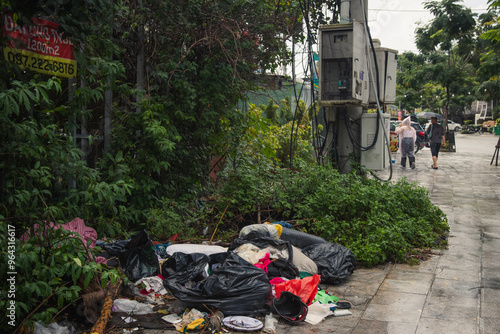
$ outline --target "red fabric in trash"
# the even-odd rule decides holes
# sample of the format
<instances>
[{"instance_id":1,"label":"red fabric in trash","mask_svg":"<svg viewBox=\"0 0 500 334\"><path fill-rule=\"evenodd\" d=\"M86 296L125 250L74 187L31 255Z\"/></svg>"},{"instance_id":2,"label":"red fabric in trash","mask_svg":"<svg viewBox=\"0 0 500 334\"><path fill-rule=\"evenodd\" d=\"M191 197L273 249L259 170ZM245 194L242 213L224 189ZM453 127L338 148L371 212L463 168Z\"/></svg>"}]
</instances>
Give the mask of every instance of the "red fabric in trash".
<instances>
[{"instance_id":1,"label":"red fabric in trash","mask_svg":"<svg viewBox=\"0 0 500 334\"><path fill-rule=\"evenodd\" d=\"M271 263L270 258L270 253L266 253L266 255L262 258L260 259L258 263L255 264L255 266L259 268L264 270L267 274L268 272L268 268L267 268L270 263Z\"/></svg>"},{"instance_id":2,"label":"red fabric in trash","mask_svg":"<svg viewBox=\"0 0 500 334\"><path fill-rule=\"evenodd\" d=\"M285 280L280 277L275 277L269 281L271 285L274 285L279 284L287 281Z\"/></svg>"},{"instance_id":3,"label":"red fabric in trash","mask_svg":"<svg viewBox=\"0 0 500 334\"><path fill-rule=\"evenodd\" d=\"M307 305L311 305L317 293L318 286L320 279L319 275L315 274L315 275L301 279L295 279L291 280L281 283L275 285L275 289L276 297L280 298L282 291L288 291L300 297L303 302Z\"/></svg>"}]
</instances>

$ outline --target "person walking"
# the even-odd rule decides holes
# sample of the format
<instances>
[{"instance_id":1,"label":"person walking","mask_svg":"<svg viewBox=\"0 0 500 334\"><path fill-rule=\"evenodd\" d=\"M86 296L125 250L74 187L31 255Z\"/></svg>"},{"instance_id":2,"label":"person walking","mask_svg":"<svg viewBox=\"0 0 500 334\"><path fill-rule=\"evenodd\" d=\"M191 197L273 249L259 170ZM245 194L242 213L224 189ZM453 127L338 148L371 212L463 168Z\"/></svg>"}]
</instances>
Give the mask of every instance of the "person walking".
<instances>
[{"instance_id":1,"label":"person walking","mask_svg":"<svg viewBox=\"0 0 500 334\"><path fill-rule=\"evenodd\" d=\"M445 132L443 126L437 122L437 117L431 117L431 123L426 132L430 142L430 146L433 163L431 166L432 169L438 169L437 161L439 153L441 146L445 147L446 143L445 142Z\"/></svg>"},{"instance_id":2,"label":"person walking","mask_svg":"<svg viewBox=\"0 0 500 334\"><path fill-rule=\"evenodd\" d=\"M416 136L416 131L411 125L411 118L407 116L399 126L394 130L399 136L399 146L401 153L401 163L400 168L405 169L407 157L409 161L410 166L413 170L415 167L415 162L414 151Z\"/></svg>"}]
</instances>

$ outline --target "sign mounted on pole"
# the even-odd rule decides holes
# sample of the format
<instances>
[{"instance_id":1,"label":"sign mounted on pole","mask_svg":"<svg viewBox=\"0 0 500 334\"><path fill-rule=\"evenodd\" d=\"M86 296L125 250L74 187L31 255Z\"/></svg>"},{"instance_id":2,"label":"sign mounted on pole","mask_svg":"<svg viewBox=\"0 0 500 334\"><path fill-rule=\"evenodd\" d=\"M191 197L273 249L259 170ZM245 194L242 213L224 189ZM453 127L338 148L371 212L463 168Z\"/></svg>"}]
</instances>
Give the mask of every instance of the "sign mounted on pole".
<instances>
[{"instance_id":1,"label":"sign mounted on pole","mask_svg":"<svg viewBox=\"0 0 500 334\"><path fill-rule=\"evenodd\" d=\"M10 62L15 63L22 69L27 69L45 74L69 78L75 78L77 71L77 63L73 54L73 44L70 38L63 38L62 33L58 32L58 24L44 19L36 18L32 19L32 25L28 26L21 26L15 22L12 14L7 14L4 16L3 29L3 36L10 37L4 50L5 59Z\"/></svg>"}]
</instances>

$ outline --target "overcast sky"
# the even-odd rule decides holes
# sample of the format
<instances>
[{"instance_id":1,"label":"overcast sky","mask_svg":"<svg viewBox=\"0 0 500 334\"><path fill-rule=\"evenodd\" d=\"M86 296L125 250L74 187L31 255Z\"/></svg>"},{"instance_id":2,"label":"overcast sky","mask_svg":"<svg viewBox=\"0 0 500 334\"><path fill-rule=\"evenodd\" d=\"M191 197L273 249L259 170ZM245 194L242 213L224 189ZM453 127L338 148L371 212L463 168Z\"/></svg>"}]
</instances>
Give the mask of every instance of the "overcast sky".
<instances>
[{"instance_id":1,"label":"overcast sky","mask_svg":"<svg viewBox=\"0 0 500 334\"><path fill-rule=\"evenodd\" d=\"M398 50L401 54L404 51L410 51L417 52L414 42L414 30L421 24L427 24L434 16L424 9L424 1L396 0L368 0L368 5L369 11L368 15L369 25L372 37L380 40L382 47ZM488 5L486 0L465 0L459 3L466 7L471 8L474 13L480 14L486 12Z\"/></svg>"}]
</instances>

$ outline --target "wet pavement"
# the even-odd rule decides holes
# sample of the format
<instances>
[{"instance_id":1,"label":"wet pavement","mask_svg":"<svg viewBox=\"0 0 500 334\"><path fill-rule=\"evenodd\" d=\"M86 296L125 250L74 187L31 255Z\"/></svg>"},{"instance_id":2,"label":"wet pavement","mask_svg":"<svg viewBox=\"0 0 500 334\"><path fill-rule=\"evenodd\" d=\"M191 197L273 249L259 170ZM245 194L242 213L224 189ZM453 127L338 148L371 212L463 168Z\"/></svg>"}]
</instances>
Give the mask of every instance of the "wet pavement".
<instances>
[{"instance_id":1,"label":"wet pavement","mask_svg":"<svg viewBox=\"0 0 500 334\"><path fill-rule=\"evenodd\" d=\"M479 333L484 334L500 333L500 166L490 165L499 137L491 134L456 135L456 152L441 152L438 160L439 170L430 169L432 161L429 148L425 148L416 154L416 169L401 169L394 164L392 181L404 177L428 189L431 201L446 213L450 227L449 249L434 252L428 260L414 266L402 264L388 264L368 269L357 269L345 283L327 288L342 300L350 302L352 315L336 317L330 316L318 325L303 324L291 326L280 320L276 333L302 334L307 333L332 333L373 334ZM390 173L386 170L377 174L383 179L387 179ZM174 332L170 331L148 330L150 334Z\"/></svg>"},{"instance_id":2,"label":"wet pavement","mask_svg":"<svg viewBox=\"0 0 500 334\"><path fill-rule=\"evenodd\" d=\"M430 259L416 266L389 264L370 269L360 269L355 271L349 280L340 286L329 288L338 296L353 302L353 316L342 318L329 318L313 328L294 328L286 333L329 333L400 334L413 333L417 334L432 333L500 333L500 166L490 165L499 137L491 134L475 135L456 134L456 152L441 152L438 161L439 170L431 169L431 158L430 149L426 148L416 154L416 169L401 169L396 164L393 169L393 180L405 177L428 189L431 201L446 213L450 227L449 246L447 250L434 252ZM388 179L389 171L377 173L382 178Z\"/></svg>"}]
</instances>

